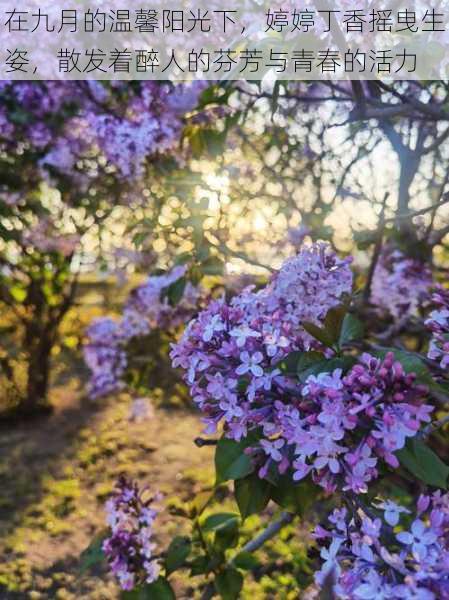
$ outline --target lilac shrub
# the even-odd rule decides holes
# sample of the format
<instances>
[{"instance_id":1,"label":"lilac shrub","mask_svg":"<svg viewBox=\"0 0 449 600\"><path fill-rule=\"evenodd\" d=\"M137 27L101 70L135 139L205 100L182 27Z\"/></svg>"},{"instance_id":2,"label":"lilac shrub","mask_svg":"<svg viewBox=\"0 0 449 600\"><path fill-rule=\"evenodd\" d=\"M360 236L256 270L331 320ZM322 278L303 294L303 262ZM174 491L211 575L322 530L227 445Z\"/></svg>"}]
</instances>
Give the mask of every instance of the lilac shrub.
<instances>
[{"instance_id":1,"label":"lilac shrub","mask_svg":"<svg viewBox=\"0 0 449 600\"><path fill-rule=\"evenodd\" d=\"M371 301L381 312L385 312L398 320L410 316L416 316L421 305L428 295L432 284L432 274L429 266L422 261L407 256L399 250L388 244L383 248L374 272L371 291Z\"/></svg>"},{"instance_id":2,"label":"lilac shrub","mask_svg":"<svg viewBox=\"0 0 449 600\"><path fill-rule=\"evenodd\" d=\"M259 440L248 449L263 479L274 466L281 474L292 468L294 481L298 481L309 475L329 493L338 488L358 493L367 492L367 483L377 477L379 459L394 468L400 464L394 453L404 447L407 438L415 436L422 424L430 421L431 406L425 403L427 388L417 384L413 373L407 374L391 353L383 360L364 354L345 376L340 368L308 377L305 383L289 378L278 368L281 361L294 351L322 350L301 325L306 322L320 323L328 311L340 301L342 294L351 292L352 278L348 260L341 261L323 244L303 248L296 257L287 261L266 288L258 292L248 289L228 304L221 300L214 301L188 327L182 340L172 348L173 365L184 369L192 397L203 413L208 433L215 432L219 423L223 423L226 436L238 442L254 432Z\"/></svg>"},{"instance_id":3,"label":"lilac shrub","mask_svg":"<svg viewBox=\"0 0 449 600\"><path fill-rule=\"evenodd\" d=\"M40 169L44 178L49 178L56 172L73 178L80 183L90 173L94 176L95 170L80 167L80 160L101 156L122 178L135 179L143 175L145 159L168 151L172 152L179 143L184 125L184 117L197 106L200 95L207 86L206 82L174 85L148 81L132 86L125 82L116 82L112 87L96 82L71 82L67 81L25 82L3 81L0 87L0 147L6 150L17 146L19 140L24 140L26 148L37 154ZM18 105L23 116L20 120L16 113L10 114L8 107Z\"/></svg>"},{"instance_id":4,"label":"lilac shrub","mask_svg":"<svg viewBox=\"0 0 449 600\"><path fill-rule=\"evenodd\" d=\"M127 345L135 338L148 335L152 330L174 328L185 322L196 312L202 293L201 289L187 282L178 303L172 306L166 293L170 286L182 283L186 270L186 266L178 266L166 274L148 277L147 282L136 288L130 295L125 305L122 319L116 320L107 317L95 320L86 331L88 340L84 348L85 361L91 372L89 391L91 397L96 398L122 389L126 386L123 380L128 363Z\"/></svg>"},{"instance_id":5,"label":"lilac shrub","mask_svg":"<svg viewBox=\"0 0 449 600\"><path fill-rule=\"evenodd\" d=\"M121 379L126 369L127 363L126 353L124 349L127 339L123 334L119 322L109 318L101 318L95 320L89 327L87 331L88 342L84 347L84 360L91 372L89 384L89 394L93 399L119 390L124 386Z\"/></svg>"},{"instance_id":6,"label":"lilac shrub","mask_svg":"<svg viewBox=\"0 0 449 600\"><path fill-rule=\"evenodd\" d=\"M103 541L102 548L110 567L111 571L117 578L123 590L130 590L142 583L150 583L158 579L159 569L157 559L154 554L155 545L153 541L153 528L158 512L152 505L157 498L144 499L145 490L140 491L137 485L123 477L118 481L116 491L106 503L107 520L110 531L110 535Z\"/></svg>"},{"instance_id":7,"label":"lilac shrub","mask_svg":"<svg viewBox=\"0 0 449 600\"><path fill-rule=\"evenodd\" d=\"M183 117L196 107L201 93L207 85L204 81L191 84L163 85L153 81L148 81L141 84L141 93L132 97L123 115L100 114L92 110L87 112L84 118L94 134L93 142L97 144L106 158L117 167L122 177L133 178L142 176L144 171L144 161L147 156L174 150L180 139L183 127Z\"/></svg>"},{"instance_id":8,"label":"lilac shrub","mask_svg":"<svg viewBox=\"0 0 449 600\"><path fill-rule=\"evenodd\" d=\"M179 513L192 522L192 536L174 538L160 562L161 572L144 573L134 587L153 592L143 582L172 591L168 578L179 568L206 577L203 598L217 592L221 597L238 598L243 585L242 571L247 570L247 551L255 551L298 513L303 518L321 519L323 503L346 506L330 513L330 528L316 527L313 536L321 547L311 592L345 600L380 599L430 600L449 599L449 496L446 492L449 469L427 442L447 420L432 422L432 373L416 353L373 347L356 317L349 311L352 286L351 258L339 259L326 243L302 246L298 254L286 261L261 290L250 284L231 299L213 299L187 326L181 340L171 345L172 366L181 368L191 396L203 415L207 434L223 434L214 440L216 477L221 491L223 482L231 481L242 520L234 513L211 514L212 497L201 509L194 503ZM132 294L126 308L136 315L147 314L146 319L134 318L133 336L176 315L165 301L164 285L173 284L186 273L180 268L163 278L154 278ZM440 287L432 298L437 308L426 322L433 335L429 356L445 365L449 294ZM271 500L287 512L249 543L241 526L247 516L261 513ZM121 364L120 324L105 320L96 333L99 339L111 338L116 353L110 355L122 378L126 365ZM121 547L119 535L114 555L106 544L104 549L112 565L115 557L126 586L132 580L120 553L128 537ZM402 479L410 484L401 491L401 505L385 497L386 489L399 489ZM126 558L140 557L140 550L130 543ZM185 291L180 306L197 290ZM183 318L199 304L197 295ZM419 481L421 496L417 499L412 491ZM209 444L207 440L197 439L197 446ZM369 352L360 352L360 346L371 348ZM299 584L306 588L312 579ZM312 552L306 560L314 561Z\"/></svg>"},{"instance_id":9,"label":"lilac shrub","mask_svg":"<svg viewBox=\"0 0 449 600\"><path fill-rule=\"evenodd\" d=\"M425 323L432 335L431 340L429 345L428 358L432 360L438 361L442 369L447 369L449 362L449 290L439 287L433 294L431 300L435 308L430 314Z\"/></svg>"},{"instance_id":10,"label":"lilac shrub","mask_svg":"<svg viewBox=\"0 0 449 600\"><path fill-rule=\"evenodd\" d=\"M59 342L60 328L75 299L79 277L102 260L111 267L109 250L116 237L103 234L107 228L115 229L119 215L127 215L126 237L144 249L150 243L148 234L137 244L144 218L153 218L163 208L159 201L161 176L179 167L183 168L189 155L188 124L208 83L194 82L176 85L166 82L33 81L5 80L0 82L0 290L2 308L14 312L17 324L1 344L9 379L15 370L15 356L20 355L27 359L26 378L17 375L10 403L26 415L48 407L48 392L52 351ZM95 339L87 352L89 364L95 373L93 385L94 395L120 387L120 379L126 359L121 349L130 337L130 330L147 321L131 312L117 325L105 323L110 335L101 340L93 329ZM23 304L26 309L15 311L15 304ZM115 210L118 205L128 207L125 211Z\"/></svg>"},{"instance_id":11,"label":"lilac shrub","mask_svg":"<svg viewBox=\"0 0 449 600\"><path fill-rule=\"evenodd\" d=\"M310 344L303 336L287 337L282 345L272 344L273 331L264 322L261 327L245 325L233 318L235 313L223 304L216 302L189 326L186 339L175 347L172 354L175 365L187 366L186 382L190 385L193 398L205 415L208 433L214 432L218 423L223 421L226 436L238 441L256 431L261 437L248 451L259 468L260 477L267 476L269 469L275 465L281 474L291 467L294 481L299 481L311 473L313 480L330 493L338 488L359 493L367 492L367 483L378 476L377 464L381 459L394 468L400 466L394 452L404 447L406 439L416 435L422 423L428 423L433 407L424 403L427 389L415 382L416 376L412 373L406 374L402 366L390 352L383 361L365 353L344 377L341 369L309 376L304 384L291 382L275 365L289 352ZM243 391L239 390L242 375L251 381ZM191 352L191 345L199 346L202 352ZM201 335L201 342L192 335ZM276 339L282 339L282 331Z\"/></svg>"},{"instance_id":12,"label":"lilac shrub","mask_svg":"<svg viewBox=\"0 0 449 600\"><path fill-rule=\"evenodd\" d=\"M29 246L31 250L36 250L44 254L57 253L65 257L71 257L79 247L81 237L77 234L66 234L58 230L47 216L38 220L35 225L24 230L22 236L22 242L25 246Z\"/></svg>"},{"instance_id":13,"label":"lilac shrub","mask_svg":"<svg viewBox=\"0 0 449 600\"><path fill-rule=\"evenodd\" d=\"M270 418L273 408L272 396L286 385L290 385L276 365L291 352L311 349L317 345L300 325L304 321L319 323L329 309L336 305L343 294L352 291L352 275L348 259L340 260L324 245L318 244L304 249L295 257L287 261L266 287L257 293L251 286L227 303L223 299L214 301L189 324L180 342L174 345L171 352L173 366L182 368L186 371L185 379L192 397L205 416L209 432L213 432L220 421L225 420L229 437L238 440L247 435L248 430Z\"/></svg>"},{"instance_id":14,"label":"lilac shrub","mask_svg":"<svg viewBox=\"0 0 449 600\"><path fill-rule=\"evenodd\" d=\"M336 597L349 600L443 600L449 598L449 495L437 492L430 496L421 495L413 511L390 500L375 504L374 508L383 512L378 517L372 509L359 508L351 512L346 508L334 510L329 519L331 526L329 530L318 527L314 536L325 545L320 552L324 563L316 575L316 582L322 586L329 576L335 581L334 590Z\"/></svg>"},{"instance_id":15,"label":"lilac shrub","mask_svg":"<svg viewBox=\"0 0 449 600\"><path fill-rule=\"evenodd\" d=\"M195 286L190 282L186 282L179 300L176 304L172 304L165 292L174 284L183 282L188 268L184 265L175 267L170 271L162 275L149 277L146 283L135 289L131 294L125 306L124 317L129 321L134 315L137 321L139 315L144 317L145 322L142 326L144 333L153 329L165 329L177 327L185 323L197 309L202 293L201 287Z\"/></svg>"}]
</instances>

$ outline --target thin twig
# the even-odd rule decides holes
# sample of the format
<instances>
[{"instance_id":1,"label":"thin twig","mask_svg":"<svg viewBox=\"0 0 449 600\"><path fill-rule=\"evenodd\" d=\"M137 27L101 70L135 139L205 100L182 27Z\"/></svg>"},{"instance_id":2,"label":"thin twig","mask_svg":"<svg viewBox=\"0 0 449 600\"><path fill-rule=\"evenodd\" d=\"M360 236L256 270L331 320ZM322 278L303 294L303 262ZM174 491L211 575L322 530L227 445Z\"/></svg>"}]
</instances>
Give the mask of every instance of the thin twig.
<instances>
[{"instance_id":1,"label":"thin twig","mask_svg":"<svg viewBox=\"0 0 449 600\"><path fill-rule=\"evenodd\" d=\"M366 284L363 295L364 304L368 304L371 294L371 287L375 271L380 255L382 247L385 224L385 214L386 206L389 195L388 191L384 197L378 225L377 237L372 259L369 270Z\"/></svg>"},{"instance_id":2,"label":"thin twig","mask_svg":"<svg viewBox=\"0 0 449 600\"><path fill-rule=\"evenodd\" d=\"M250 553L254 552L275 536L284 527L292 522L295 515L289 512L283 512L278 520L272 523L257 537L250 541L244 546L240 550L237 555L243 552ZM232 565L234 558L230 560L229 565Z\"/></svg>"},{"instance_id":3,"label":"thin twig","mask_svg":"<svg viewBox=\"0 0 449 600\"><path fill-rule=\"evenodd\" d=\"M213 582L209 582L204 589L200 600L210 600L216 593L215 587Z\"/></svg>"},{"instance_id":4,"label":"thin twig","mask_svg":"<svg viewBox=\"0 0 449 600\"><path fill-rule=\"evenodd\" d=\"M229 560L226 564L226 567L232 567L235 559L241 552L252 553L256 551L268 541L278 534L284 527L292 522L295 516L293 513L283 512L278 520L272 523L257 537L250 541L239 550L236 555ZM209 582L204 589L200 600L210 600L216 593L214 582Z\"/></svg>"},{"instance_id":5,"label":"thin twig","mask_svg":"<svg viewBox=\"0 0 449 600\"><path fill-rule=\"evenodd\" d=\"M426 427L425 427L419 435L420 438L424 439L430 436L431 434L440 429L445 425L449 423L449 415L446 415L446 416L437 421L431 423Z\"/></svg>"},{"instance_id":6,"label":"thin twig","mask_svg":"<svg viewBox=\"0 0 449 600\"><path fill-rule=\"evenodd\" d=\"M207 446L215 446L219 443L218 442L217 440L210 440L198 437L194 440L194 444L199 448L201 448Z\"/></svg>"},{"instance_id":7,"label":"thin twig","mask_svg":"<svg viewBox=\"0 0 449 600\"><path fill-rule=\"evenodd\" d=\"M436 210L449 202L449 194L446 193L441 201L431 206L414 211L410 212L397 216L386 219L385 224L395 222L399 219L411 219L415 217L420 216L432 211Z\"/></svg>"}]
</instances>

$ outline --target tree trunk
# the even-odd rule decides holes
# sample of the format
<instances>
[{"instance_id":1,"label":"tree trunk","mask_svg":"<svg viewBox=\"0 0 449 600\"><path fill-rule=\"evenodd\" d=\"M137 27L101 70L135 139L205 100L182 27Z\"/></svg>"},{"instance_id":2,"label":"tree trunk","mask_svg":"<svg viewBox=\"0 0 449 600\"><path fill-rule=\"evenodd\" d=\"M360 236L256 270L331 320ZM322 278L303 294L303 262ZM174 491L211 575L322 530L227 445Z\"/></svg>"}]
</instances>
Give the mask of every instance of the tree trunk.
<instances>
[{"instance_id":1,"label":"tree trunk","mask_svg":"<svg viewBox=\"0 0 449 600\"><path fill-rule=\"evenodd\" d=\"M420 159L416 152L409 151L399 154L400 168L400 172L398 196L397 216L400 218L399 226L409 225L409 222L403 217L409 213L410 193L410 189L418 170L420 162Z\"/></svg>"},{"instance_id":2,"label":"tree trunk","mask_svg":"<svg viewBox=\"0 0 449 600\"><path fill-rule=\"evenodd\" d=\"M51 408L48 401L48 393L50 373L50 368L52 344L48 337L44 337L35 341L32 345L32 349L28 351L27 385L26 394L18 408L18 412L25 417L30 417L50 412Z\"/></svg>"}]
</instances>

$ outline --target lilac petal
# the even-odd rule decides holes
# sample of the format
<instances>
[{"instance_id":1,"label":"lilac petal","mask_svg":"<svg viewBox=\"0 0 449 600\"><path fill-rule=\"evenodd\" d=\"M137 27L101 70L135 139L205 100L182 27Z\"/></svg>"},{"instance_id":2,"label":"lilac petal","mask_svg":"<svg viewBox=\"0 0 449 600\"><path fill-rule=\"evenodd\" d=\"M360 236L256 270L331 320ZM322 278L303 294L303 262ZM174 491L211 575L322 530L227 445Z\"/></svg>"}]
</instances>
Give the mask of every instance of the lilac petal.
<instances>
[{"instance_id":1,"label":"lilac petal","mask_svg":"<svg viewBox=\"0 0 449 600\"><path fill-rule=\"evenodd\" d=\"M395 536L402 544L409 545L413 543L414 539L413 535L408 532L401 532Z\"/></svg>"}]
</instances>

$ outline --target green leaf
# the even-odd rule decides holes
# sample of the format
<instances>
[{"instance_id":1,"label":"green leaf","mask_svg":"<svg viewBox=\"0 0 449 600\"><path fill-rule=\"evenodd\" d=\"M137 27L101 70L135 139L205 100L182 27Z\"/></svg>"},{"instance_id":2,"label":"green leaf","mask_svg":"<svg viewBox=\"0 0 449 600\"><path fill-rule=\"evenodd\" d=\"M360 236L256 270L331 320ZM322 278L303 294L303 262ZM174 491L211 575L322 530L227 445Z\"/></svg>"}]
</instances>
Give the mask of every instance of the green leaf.
<instances>
[{"instance_id":1,"label":"green leaf","mask_svg":"<svg viewBox=\"0 0 449 600\"><path fill-rule=\"evenodd\" d=\"M375 230L374 231L368 230L362 231L357 231L353 233L353 239L357 246L361 250L366 250L377 241L379 233Z\"/></svg>"},{"instance_id":2,"label":"green leaf","mask_svg":"<svg viewBox=\"0 0 449 600\"><path fill-rule=\"evenodd\" d=\"M27 296L27 294L26 290L19 286L15 285L9 288L9 292L11 296L15 301L19 303L23 303L25 300Z\"/></svg>"},{"instance_id":3,"label":"green leaf","mask_svg":"<svg viewBox=\"0 0 449 600\"><path fill-rule=\"evenodd\" d=\"M208 571L209 560L207 556L201 555L192 560L190 564L191 569L190 570L190 574L193 576L201 575L207 573Z\"/></svg>"},{"instance_id":4,"label":"green leaf","mask_svg":"<svg viewBox=\"0 0 449 600\"><path fill-rule=\"evenodd\" d=\"M305 352L295 351L287 355L281 362L276 365L284 374L294 376L316 364L323 361L324 357L322 353L314 351Z\"/></svg>"},{"instance_id":5,"label":"green leaf","mask_svg":"<svg viewBox=\"0 0 449 600\"><path fill-rule=\"evenodd\" d=\"M168 287L166 291L166 295L168 299L171 306L175 306L179 303L183 296L186 287L187 281L185 277L182 277L176 281Z\"/></svg>"},{"instance_id":6,"label":"green leaf","mask_svg":"<svg viewBox=\"0 0 449 600\"><path fill-rule=\"evenodd\" d=\"M149 236L149 232L147 231L142 231L137 233L133 236L132 241L135 247L138 248L144 244L145 240L147 240Z\"/></svg>"},{"instance_id":7,"label":"green leaf","mask_svg":"<svg viewBox=\"0 0 449 600\"><path fill-rule=\"evenodd\" d=\"M239 540L239 531L238 522L235 522L235 525L226 529L221 529L216 531L214 540L213 545L215 551L219 554L224 554L227 550L231 548L235 548L238 544Z\"/></svg>"},{"instance_id":8,"label":"green leaf","mask_svg":"<svg viewBox=\"0 0 449 600\"><path fill-rule=\"evenodd\" d=\"M245 519L252 514L259 513L264 510L268 503L270 498L271 485L268 481L261 479L256 474L252 474L244 478L235 481L234 488L236 501L243 519Z\"/></svg>"},{"instance_id":9,"label":"green leaf","mask_svg":"<svg viewBox=\"0 0 449 600\"><path fill-rule=\"evenodd\" d=\"M203 137L205 148L207 152L211 157L215 158L223 153L225 145L227 134L226 130L221 131L217 131L212 129L203 129Z\"/></svg>"},{"instance_id":10,"label":"green leaf","mask_svg":"<svg viewBox=\"0 0 449 600\"><path fill-rule=\"evenodd\" d=\"M444 395L448 395L449 393L449 383L447 380L438 382L433 379L430 373L429 376L429 381L425 381L426 385L427 385L434 391Z\"/></svg>"},{"instance_id":11,"label":"green leaf","mask_svg":"<svg viewBox=\"0 0 449 600\"><path fill-rule=\"evenodd\" d=\"M347 313L347 308L345 305L341 304L329 310L325 317L323 327L319 327L313 323L307 322L303 323L303 327L309 334L329 348L334 348L338 346L341 335L344 319Z\"/></svg>"},{"instance_id":12,"label":"green leaf","mask_svg":"<svg viewBox=\"0 0 449 600\"><path fill-rule=\"evenodd\" d=\"M168 575L175 571L184 565L186 560L190 553L191 549L191 542L190 538L183 536L177 536L172 541L169 546L165 560L165 566L167 574Z\"/></svg>"},{"instance_id":13,"label":"green leaf","mask_svg":"<svg viewBox=\"0 0 449 600\"><path fill-rule=\"evenodd\" d=\"M353 315L349 313L344 316L339 339L339 345L340 347L352 341L357 340L362 338L364 333L364 327L360 320Z\"/></svg>"},{"instance_id":14,"label":"green leaf","mask_svg":"<svg viewBox=\"0 0 449 600\"><path fill-rule=\"evenodd\" d=\"M296 373L299 374L309 369L315 365L326 360L323 354L319 352L313 351L307 352L302 352L298 360L296 367Z\"/></svg>"},{"instance_id":15,"label":"green leaf","mask_svg":"<svg viewBox=\"0 0 449 600\"><path fill-rule=\"evenodd\" d=\"M240 552L232 561L235 566L241 569L246 570L252 570L258 567L260 563L258 559L250 552Z\"/></svg>"},{"instance_id":16,"label":"green leaf","mask_svg":"<svg viewBox=\"0 0 449 600\"><path fill-rule=\"evenodd\" d=\"M284 360L277 364L276 367L281 369L283 373L293 377L295 375L299 377L300 381L305 381L310 375L314 375L325 372L329 373L334 371L335 369L340 368L345 371L351 368L356 362L355 358L351 356L346 356L328 359L327 360L321 352L309 351L311 352L293 352L287 356Z\"/></svg>"},{"instance_id":17,"label":"green leaf","mask_svg":"<svg viewBox=\"0 0 449 600\"><path fill-rule=\"evenodd\" d=\"M196 107L200 110L211 104L217 104L219 105L228 103L229 96L232 92L232 88L225 90L221 87L217 85L213 85L206 88L200 97L198 107Z\"/></svg>"},{"instance_id":18,"label":"green leaf","mask_svg":"<svg viewBox=\"0 0 449 600\"><path fill-rule=\"evenodd\" d=\"M299 377L302 382L305 382L310 375L316 375L320 373L332 373L336 369L342 369L344 373L351 368L357 362L355 358L351 356L343 356L345 357L334 358L318 362L314 365L306 370L299 373Z\"/></svg>"},{"instance_id":19,"label":"green leaf","mask_svg":"<svg viewBox=\"0 0 449 600\"><path fill-rule=\"evenodd\" d=\"M27 111L22 109L18 107L14 107L14 110L9 111L8 117L10 121L19 125L25 125L29 123L31 119L31 115Z\"/></svg>"},{"instance_id":20,"label":"green leaf","mask_svg":"<svg viewBox=\"0 0 449 600\"><path fill-rule=\"evenodd\" d=\"M122 591L120 595L121 600L143 600L147 597L144 595L144 591L143 588L139 588L129 591Z\"/></svg>"},{"instance_id":21,"label":"green leaf","mask_svg":"<svg viewBox=\"0 0 449 600\"><path fill-rule=\"evenodd\" d=\"M122 600L176 600L175 593L166 578L159 577L156 581L150 584L146 584L142 587L129 592L122 592Z\"/></svg>"},{"instance_id":22,"label":"green leaf","mask_svg":"<svg viewBox=\"0 0 449 600\"><path fill-rule=\"evenodd\" d=\"M80 558L80 569L81 573L85 573L91 570L92 568L105 560L105 556L102 549L102 545L107 536L109 532L106 530L94 537L94 538L86 549L81 553Z\"/></svg>"},{"instance_id":23,"label":"green leaf","mask_svg":"<svg viewBox=\"0 0 449 600\"><path fill-rule=\"evenodd\" d=\"M207 517L202 526L203 532L212 532L221 531L229 529L235 529L239 522L239 516L235 513L216 513Z\"/></svg>"},{"instance_id":24,"label":"green leaf","mask_svg":"<svg viewBox=\"0 0 449 600\"><path fill-rule=\"evenodd\" d=\"M305 481L296 484L290 477L285 475L280 477L276 483L272 488L271 497L280 507L301 515L307 510L316 499L318 492L317 487L310 483Z\"/></svg>"},{"instance_id":25,"label":"green leaf","mask_svg":"<svg viewBox=\"0 0 449 600\"><path fill-rule=\"evenodd\" d=\"M241 573L235 569L231 568L227 568L226 570L218 574L215 579L215 586L217 591L224 600L235 600L239 598L243 583L243 577Z\"/></svg>"},{"instance_id":26,"label":"green leaf","mask_svg":"<svg viewBox=\"0 0 449 600\"><path fill-rule=\"evenodd\" d=\"M338 305L338 306L331 308L326 315L324 322L324 328L333 341L333 343L337 343L340 338L344 319L347 313L347 308L343 305Z\"/></svg>"},{"instance_id":27,"label":"green leaf","mask_svg":"<svg viewBox=\"0 0 449 600\"><path fill-rule=\"evenodd\" d=\"M271 106L271 117L273 118L274 114L275 114L278 107L278 103L281 86L281 82L280 80L276 80L275 84L274 84L270 102Z\"/></svg>"},{"instance_id":28,"label":"green leaf","mask_svg":"<svg viewBox=\"0 0 449 600\"><path fill-rule=\"evenodd\" d=\"M192 260L192 254L189 252L184 252L175 257L174 263L177 265L182 265L186 264Z\"/></svg>"},{"instance_id":29,"label":"green leaf","mask_svg":"<svg viewBox=\"0 0 449 600\"><path fill-rule=\"evenodd\" d=\"M219 258L215 256L211 256L201 263L201 268L202 272L207 275L213 275L217 276L219 275L223 275L225 266L223 261Z\"/></svg>"},{"instance_id":30,"label":"green leaf","mask_svg":"<svg viewBox=\"0 0 449 600\"><path fill-rule=\"evenodd\" d=\"M408 439L406 446L396 454L401 464L411 473L416 477L431 486L443 489L447 489L449 473L449 467L419 438Z\"/></svg>"},{"instance_id":31,"label":"green leaf","mask_svg":"<svg viewBox=\"0 0 449 600\"><path fill-rule=\"evenodd\" d=\"M243 376L238 379L237 386L237 391L241 394L245 394L249 385L250 381L249 377L248 377Z\"/></svg>"},{"instance_id":32,"label":"green leaf","mask_svg":"<svg viewBox=\"0 0 449 600\"><path fill-rule=\"evenodd\" d=\"M240 479L245 477L251 473L255 469L249 456L243 453L250 443L247 439L240 442L224 438L219 440L216 448L215 457L216 480L217 484L226 481Z\"/></svg>"},{"instance_id":33,"label":"green leaf","mask_svg":"<svg viewBox=\"0 0 449 600\"><path fill-rule=\"evenodd\" d=\"M305 330L313 337L319 341L327 347L332 348L334 343L333 337L324 329L310 322L303 322L302 325Z\"/></svg>"}]
</instances>

